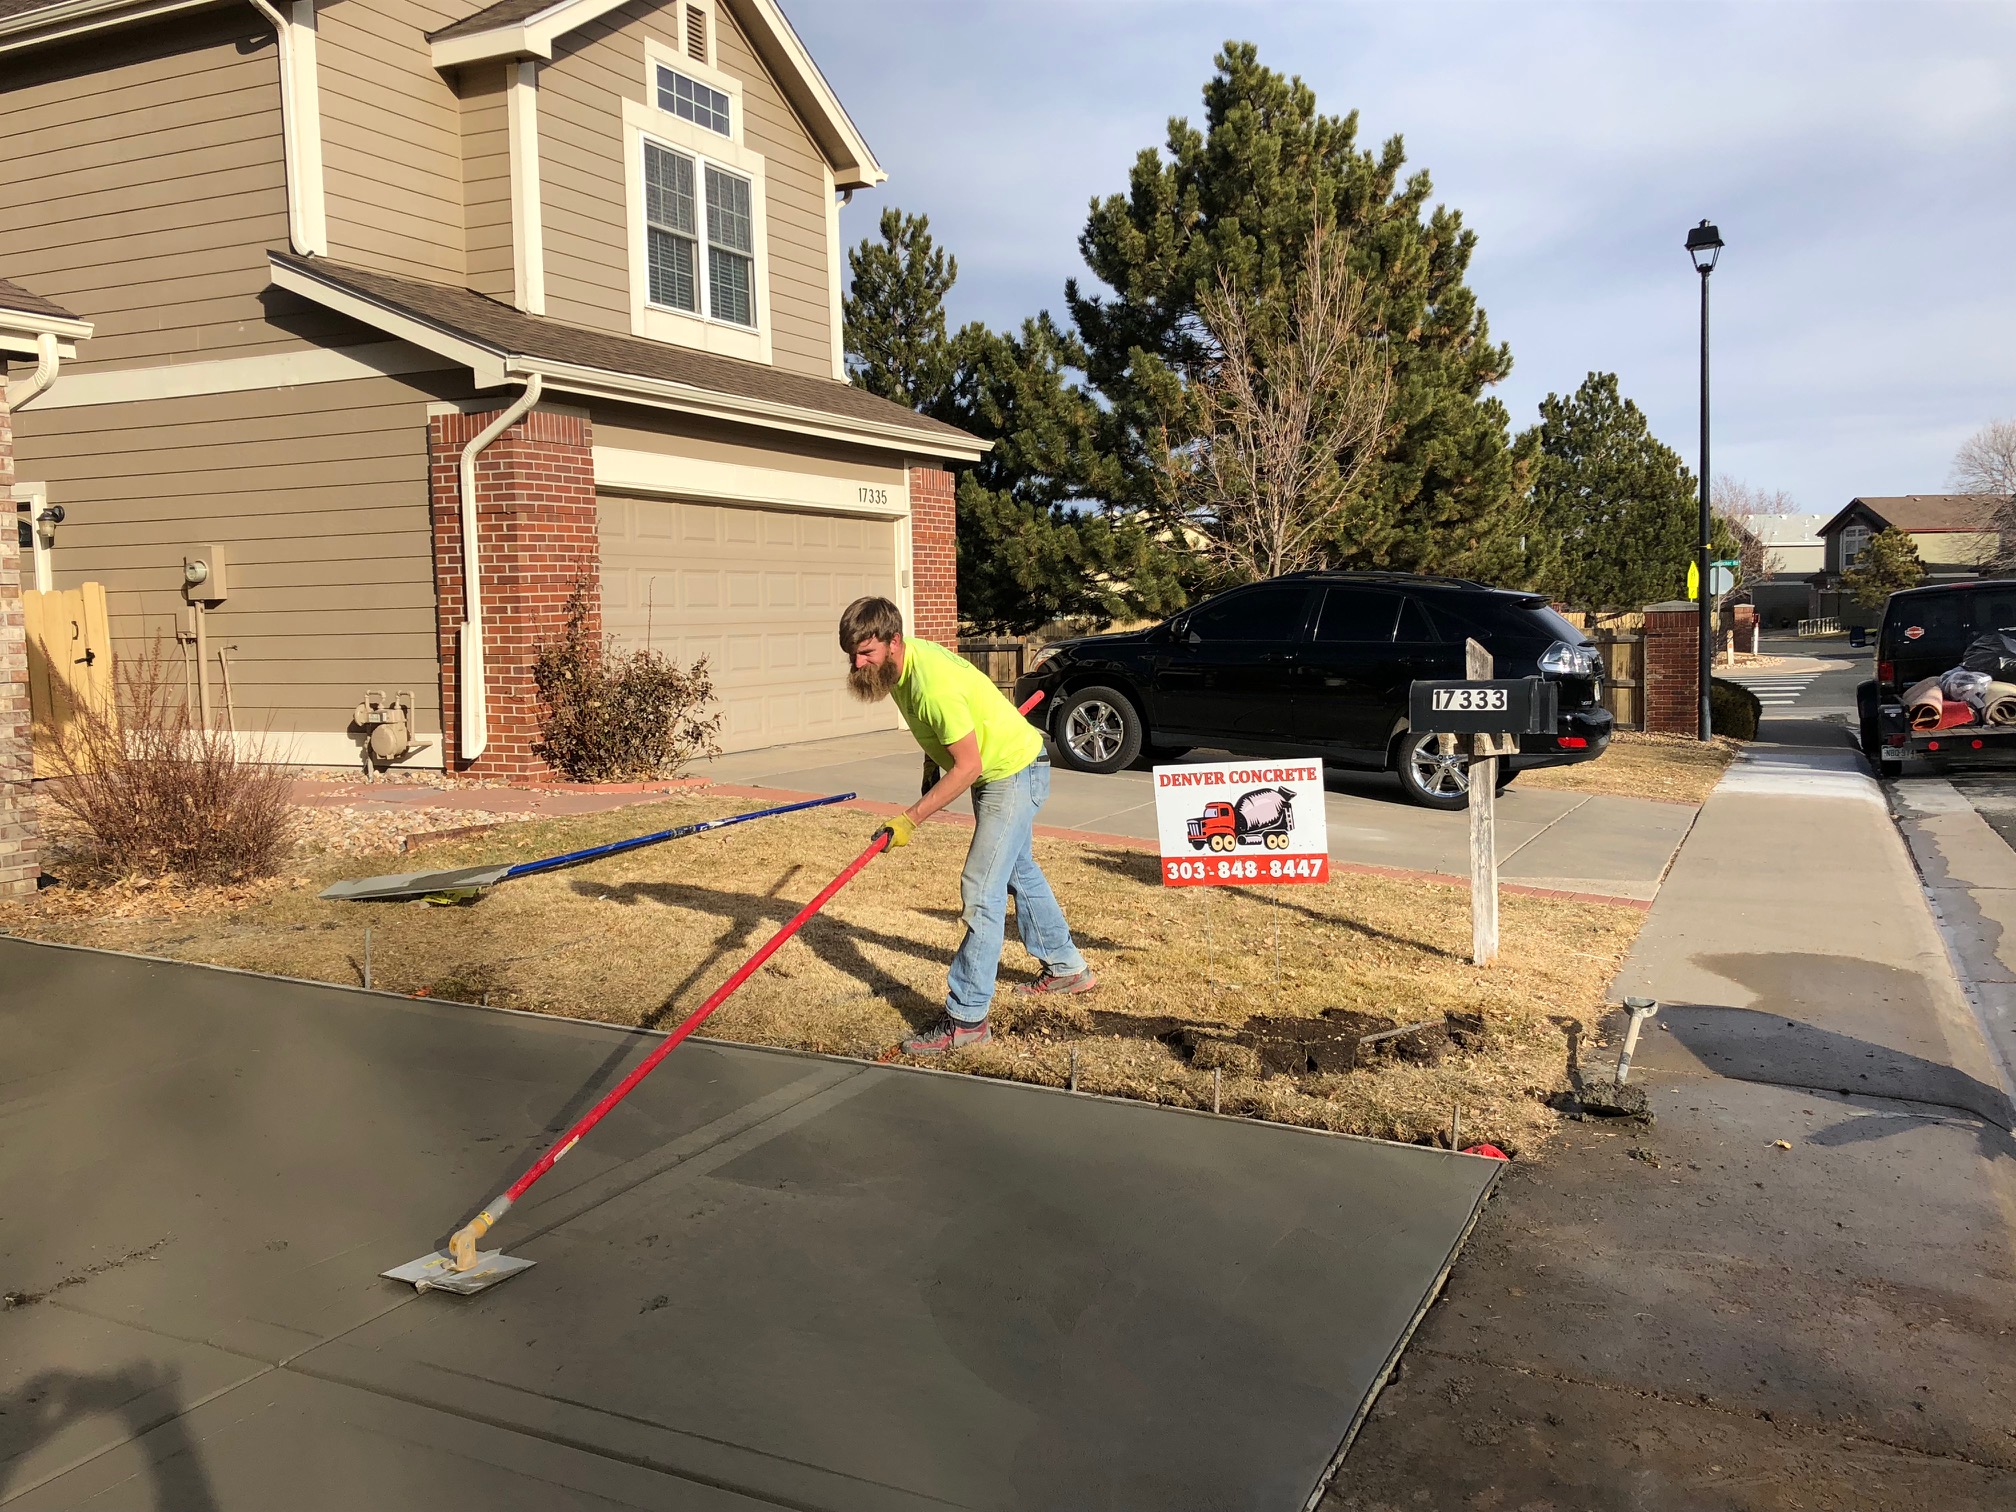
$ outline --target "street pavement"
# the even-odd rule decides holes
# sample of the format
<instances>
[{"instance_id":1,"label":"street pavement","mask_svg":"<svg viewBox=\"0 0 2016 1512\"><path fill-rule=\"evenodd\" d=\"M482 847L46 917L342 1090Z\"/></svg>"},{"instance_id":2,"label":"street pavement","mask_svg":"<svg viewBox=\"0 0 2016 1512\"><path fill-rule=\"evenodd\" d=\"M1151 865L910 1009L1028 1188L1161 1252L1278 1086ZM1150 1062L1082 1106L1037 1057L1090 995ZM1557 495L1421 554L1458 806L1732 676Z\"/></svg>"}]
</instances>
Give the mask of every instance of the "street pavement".
<instances>
[{"instance_id":1,"label":"street pavement","mask_svg":"<svg viewBox=\"0 0 2016 1512\"><path fill-rule=\"evenodd\" d=\"M490 1237L536 1266L473 1298L418 1293L377 1273L435 1249L660 1038L641 1032L0 939L0 1505L26 1509L547 1512L626 1507L684 1512L1304 1508L1448 1265L1502 1164L1471 1156L954 1075L690 1040L573 1150Z\"/></svg>"},{"instance_id":2,"label":"street pavement","mask_svg":"<svg viewBox=\"0 0 2016 1512\"><path fill-rule=\"evenodd\" d=\"M1784 738L1752 748L1704 805L1611 995L1649 994L1662 1005L1634 1060L1654 1123L1570 1123L1556 1149L1511 1171L1323 1505L1326 1512L1487 1507L1666 1512L1701 1509L2007 1512L2016 1494L2016 1142L2012 1142L2008 1044L1988 1037L2016 984L2002 927L2016 915L2016 859L1963 801L1902 783L1902 834L1842 723L1824 715L1775 721ZM1616 1057L1614 1016L1599 1049L1591 1025L1570 1025L1565 1052L1584 1078L1606 1077Z\"/></svg>"},{"instance_id":3,"label":"street pavement","mask_svg":"<svg viewBox=\"0 0 2016 1512\"><path fill-rule=\"evenodd\" d=\"M1522 787L1515 781L1497 801L1499 872L1506 883L1644 901L1651 899L1695 813L1691 805ZM1468 877L1468 815L1423 809L1405 802L1392 775L1329 770L1327 820L1333 861ZM795 794L853 791L879 802L912 803L918 794L922 759L907 733L887 732L738 753L695 764L690 772L718 782ZM1039 817L1045 826L1152 840L1156 832L1151 774L1143 770L1096 775L1059 768L1053 772L1051 796ZM1224 759L1221 753L1198 752L1191 759Z\"/></svg>"}]
</instances>

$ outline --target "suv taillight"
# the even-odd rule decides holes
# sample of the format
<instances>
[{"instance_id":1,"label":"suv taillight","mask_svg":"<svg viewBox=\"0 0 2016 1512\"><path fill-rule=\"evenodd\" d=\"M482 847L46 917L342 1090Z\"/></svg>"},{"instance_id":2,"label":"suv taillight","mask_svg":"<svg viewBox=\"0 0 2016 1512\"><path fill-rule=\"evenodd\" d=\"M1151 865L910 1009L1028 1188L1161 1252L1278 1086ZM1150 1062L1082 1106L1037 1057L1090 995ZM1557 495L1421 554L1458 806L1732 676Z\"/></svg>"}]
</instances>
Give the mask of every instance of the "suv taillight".
<instances>
[{"instance_id":1,"label":"suv taillight","mask_svg":"<svg viewBox=\"0 0 2016 1512\"><path fill-rule=\"evenodd\" d=\"M1878 661L1877 668L1878 682L1887 684L1894 682L1896 677L1894 661Z\"/></svg>"}]
</instances>

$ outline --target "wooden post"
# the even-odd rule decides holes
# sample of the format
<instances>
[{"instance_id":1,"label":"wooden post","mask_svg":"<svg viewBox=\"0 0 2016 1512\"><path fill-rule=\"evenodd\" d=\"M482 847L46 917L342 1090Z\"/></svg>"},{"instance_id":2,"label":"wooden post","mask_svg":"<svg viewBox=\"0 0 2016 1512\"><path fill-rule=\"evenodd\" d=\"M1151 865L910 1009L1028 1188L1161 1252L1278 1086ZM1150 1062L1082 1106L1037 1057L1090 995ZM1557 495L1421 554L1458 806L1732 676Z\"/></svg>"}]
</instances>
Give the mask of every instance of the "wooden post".
<instances>
[{"instance_id":1,"label":"wooden post","mask_svg":"<svg viewBox=\"0 0 2016 1512\"><path fill-rule=\"evenodd\" d=\"M1473 964L1483 967L1494 962L1498 953L1499 937L1497 859L1495 849L1495 802L1498 737L1487 735L1472 736L1472 753L1467 775L1473 921ZM1490 680L1494 671L1494 658L1476 640L1466 640L1466 680L1475 681Z\"/></svg>"}]
</instances>

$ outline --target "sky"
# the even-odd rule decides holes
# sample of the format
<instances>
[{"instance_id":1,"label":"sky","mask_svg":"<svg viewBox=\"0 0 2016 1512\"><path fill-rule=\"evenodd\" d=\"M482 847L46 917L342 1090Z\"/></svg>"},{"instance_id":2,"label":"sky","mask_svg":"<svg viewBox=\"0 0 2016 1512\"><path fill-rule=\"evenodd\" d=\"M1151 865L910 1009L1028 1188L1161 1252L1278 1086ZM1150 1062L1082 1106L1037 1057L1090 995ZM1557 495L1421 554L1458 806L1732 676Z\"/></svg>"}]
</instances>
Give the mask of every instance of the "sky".
<instances>
[{"instance_id":1,"label":"sky","mask_svg":"<svg viewBox=\"0 0 2016 1512\"><path fill-rule=\"evenodd\" d=\"M1727 245L1711 281L1712 470L1828 514L1855 497L1943 491L1958 444L1984 423L2016 413L2016 4L1996 3L1460 3L1273 0L786 0L793 22L890 175L842 213L847 245L872 234L884 206L924 214L960 266L949 317L1007 327L1045 307L1064 319L1064 280L1088 277L1076 245L1091 199L1122 191L1137 152L1163 143L1171 115L1202 123L1201 90L1225 39L1254 41L1263 63L1305 79L1325 114L1359 110L1361 147L1401 135L1410 161L1479 237L1468 280L1515 365L1496 393L1524 429L1547 393L1572 391L1591 370L1615 371L1660 438L1699 466L1699 284L1683 246L1688 227L1711 218Z\"/></svg>"}]
</instances>

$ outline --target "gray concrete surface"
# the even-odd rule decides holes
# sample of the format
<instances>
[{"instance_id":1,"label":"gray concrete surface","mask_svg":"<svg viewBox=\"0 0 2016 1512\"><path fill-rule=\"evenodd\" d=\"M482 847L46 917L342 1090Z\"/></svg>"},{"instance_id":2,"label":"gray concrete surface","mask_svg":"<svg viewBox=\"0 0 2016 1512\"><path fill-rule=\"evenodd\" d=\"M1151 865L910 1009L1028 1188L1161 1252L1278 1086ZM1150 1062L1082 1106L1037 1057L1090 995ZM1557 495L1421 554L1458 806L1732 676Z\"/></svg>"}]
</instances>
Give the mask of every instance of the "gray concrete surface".
<instances>
[{"instance_id":1,"label":"gray concrete surface","mask_svg":"<svg viewBox=\"0 0 2016 1512\"><path fill-rule=\"evenodd\" d=\"M416 1295L375 1273L436 1246L646 1047L644 1037L602 1026L419 1002L0 940L0 1364L0 1501L12 1508L772 1508L1300 1508L1312 1493L1502 1167L1480 1159L988 1082L700 1042L685 1046L532 1193L495 1236L537 1266L475 1299Z\"/></svg>"},{"instance_id":2,"label":"gray concrete surface","mask_svg":"<svg viewBox=\"0 0 2016 1512\"><path fill-rule=\"evenodd\" d=\"M1679 1512L1699 1509L1987 1512L2016 1505L2016 1152L1997 1059L1984 1039L1886 806L1838 727L1809 720L1805 745L1755 750L1707 801L1612 992L1650 993L1664 1005L1635 1058L1656 1119L1651 1125L1573 1124L1548 1159L1513 1169L1324 1503L1327 1512L1513 1508ZM1999 878L1980 842L1949 827L1954 873L1978 886ZM1608 1074L1616 1051L1575 1024L1563 1047L1590 1077Z\"/></svg>"},{"instance_id":3,"label":"gray concrete surface","mask_svg":"<svg viewBox=\"0 0 2016 1512\"><path fill-rule=\"evenodd\" d=\"M1519 787L1516 781L1497 802L1501 878L1509 882L1641 900L1651 899L1695 812L1687 805ZM1327 814L1332 860L1468 877L1468 816L1420 808L1405 802L1391 774L1352 772L1330 768ZM690 769L720 782L806 793L853 791L874 800L907 803L916 799L922 760L906 733L894 732L778 747L720 757ZM1129 770L1104 776L1057 769L1040 822L1055 827L1141 838L1156 834L1150 773ZM1222 753L1197 752L1192 759L1224 759Z\"/></svg>"}]
</instances>

